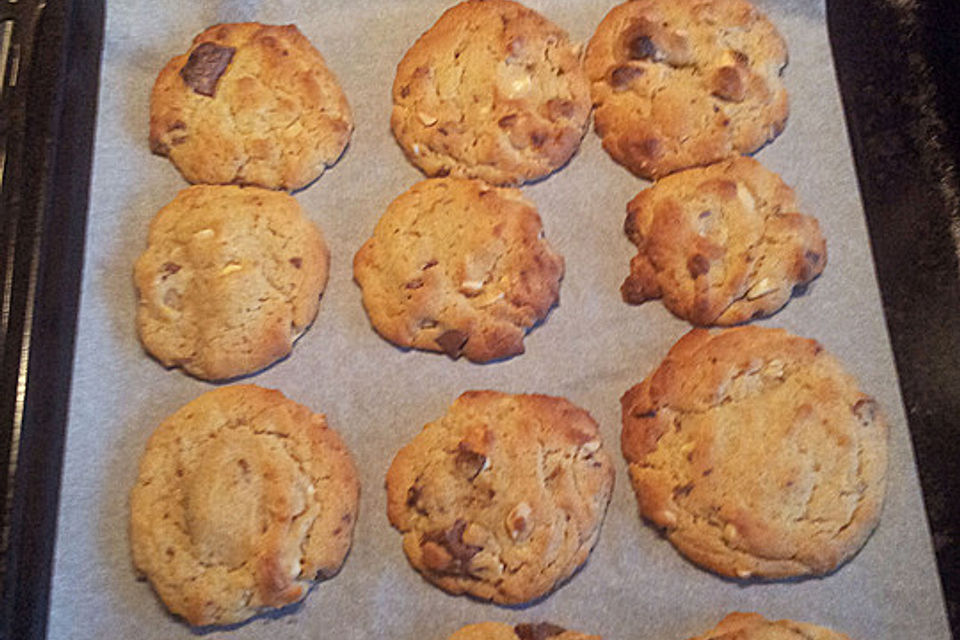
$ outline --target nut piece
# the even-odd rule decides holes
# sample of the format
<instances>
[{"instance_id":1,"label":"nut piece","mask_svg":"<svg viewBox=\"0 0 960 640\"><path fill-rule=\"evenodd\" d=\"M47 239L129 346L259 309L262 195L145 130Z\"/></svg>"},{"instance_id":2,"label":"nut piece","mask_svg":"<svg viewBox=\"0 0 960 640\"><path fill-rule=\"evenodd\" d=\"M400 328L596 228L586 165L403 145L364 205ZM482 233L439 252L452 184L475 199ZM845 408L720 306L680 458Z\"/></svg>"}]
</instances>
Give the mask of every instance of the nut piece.
<instances>
[{"instance_id":1,"label":"nut piece","mask_svg":"<svg viewBox=\"0 0 960 640\"><path fill-rule=\"evenodd\" d=\"M508 514L505 521L507 532L514 541L521 542L527 540L530 536L534 526L531 518L532 510L529 504L525 502L519 502Z\"/></svg>"},{"instance_id":2,"label":"nut piece","mask_svg":"<svg viewBox=\"0 0 960 640\"><path fill-rule=\"evenodd\" d=\"M188 86L197 94L211 97L215 95L216 87L220 78L232 60L236 50L231 47L224 47L211 42L205 42L196 47L189 57L187 62L181 70L180 75Z\"/></svg>"}]
</instances>

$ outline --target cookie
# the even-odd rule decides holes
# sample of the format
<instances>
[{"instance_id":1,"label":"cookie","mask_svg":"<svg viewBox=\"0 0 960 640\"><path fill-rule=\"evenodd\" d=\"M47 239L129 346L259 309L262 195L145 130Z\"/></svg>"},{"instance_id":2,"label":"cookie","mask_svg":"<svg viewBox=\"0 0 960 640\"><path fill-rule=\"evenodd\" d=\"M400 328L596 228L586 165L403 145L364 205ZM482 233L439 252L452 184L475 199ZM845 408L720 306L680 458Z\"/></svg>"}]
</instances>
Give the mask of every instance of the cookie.
<instances>
[{"instance_id":1,"label":"cookie","mask_svg":"<svg viewBox=\"0 0 960 640\"><path fill-rule=\"evenodd\" d=\"M149 143L153 153L168 157L187 180L193 183L254 185L273 189L296 190L312 182L340 157L349 140L353 127L351 110L334 74L327 67L323 58L295 25L273 26L252 23L218 24L197 35L187 53L171 59L159 74L151 94Z\"/></svg>"},{"instance_id":2,"label":"cookie","mask_svg":"<svg viewBox=\"0 0 960 640\"><path fill-rule=\"evenodd\" d=\"M220 388L200 396L167 418L152 434L140 462L138 479L131 493L130 537L134 566L147 579L170 611L196 626L238 623L268 609L282 607L303 599L314 580L337 574L350 547L360 489L352 460L339 436L326 425L325 418L284 397L280 392L247 385Z\"/></svg>"},{"instance_id":3,"label":"cookie","mask_svg":"<svg viewBox=\"0 0 960 640\"><path fill-rule=\"evenodd\" d=\"M740 640L851 640L848 636L825 628L810 624L786 620L770 621L755 613L738 613L730 613L711 631L689 640L725 640L733 638Z\"/></svg>"},{"instance_id":4,"label":"cookie","mask_svg":"<svg viewBox=\"0 0 960 640\"><path fill-rule=\"evenodd\" d=\"M518 604L541 597L570 576L585 561L597 539L614 482L613 464L603 445L596 423L588 413L564 399L540 395L513 395L492 391L469 391L459 397L444 416L428 425L395 456L386 476L388 520L403 534L403 548L411 564L428 580L451 594L465 594L502 604Z\"/></svg>"},{"instance_id":5,"label":"cookie","mask_svg":"<svg viewBox=\"0 0 960 640\"><path fill-rule=\"evenodd\" d=\"M887 461L887 424L875 400L859 390L857 383L816 341L796 337L782 330L747 326L714 333L696 328L681 339L652 374L622 396L622 446L642 515L664 531L671 543L692 562L723 575L738 578L777 578L826 574L853 556L864 544L879 520L884 496Z\"/></svg>"},{"instance_id":6,"label":"cookie","mask_svg":"<svg viewBox=\"0 0 960 640\"><path fill-rule=\"evenodd\" d=\"M409 160L429 176L450 176L479 178L497 185L516 185L544 177L565 164L577 150L587 126L591 106L589 85L580 65L579 48L571 43L564 31L539 14L511 0L468 0L449 9L408 51L399 65L393 87L392 131Z\"/></svg>"},{"instance_id":7,"label":"cookie","mask_svg":"<svg viewBox=\"0 0 960 640\"><path fill-rule=\"evenodd\" d=\"M697 325L732 325L773 314L787 303L796 287L802 287L822 273L827 261L826 244L815 218L799 213L794 192L777 176L749 157L739 157L705 167L685 170L657 181L654 186L639 193L628 205L625 232L638 249L621 289L625 301L636 304L659 297L672 313Z\"/></svg>"},{"instance_id":8,"label":"cookie","mask_svg":"<svg viewBox=\"0 0 960 640\"><path fill-rule=\"evenodd\" d=\"M314 320L328 275L329 256L321 231L305 217L296 199L284 193L256 188L202 185L183 189L151 222L147 248L135 264L134 275L139 301L136 326L144 348L166 367L179 367L198 378L216 380L254 373L290 353L294 341Z\"/></svg>"},{"instance_id":9,"label":"cookie","mask_svg":"<svg viewBox=\"0 0 960 640\"><path fill-rule=\"evenodd\" d=\"M753 152L782 132L790 109L781 74L787 60L786 43L766 17L745 0L706 0L702 1L632 0L610 10L589 43L584 62L595 106L595 129L612 158L640 177L657 178L687 167L707 164L735 154Z\"/></svg>"},{"instance_id":10,"label":"cookie","mask_svg":"<svg viewBox=\"0 0 960 640\"><path fill-rule=\"evenodd\" d=\"M363 304L377 333L398 346L446 353L454 359L462 355L477 363L523 354L524 333L542 320L557 301L565 264L542 237L542 223L534 205L516 189L491 187L478 180L440 178L422 181L394 200L377 224L374 233L354 257L354 278L363 290Z\"/></svg>"},{"instance_id":11,"label":"cookie","mask_svg":"<svg viewBox=\"0 0 960 640\"><path fill-rule=\"evenodd\" d=\"M503 623L485 622L465 626L452 635L448 640L601 640L600 636L586 635L575 631L571 631L549 623L523 623L511 626Z\"/></svg>"}]
</instances>

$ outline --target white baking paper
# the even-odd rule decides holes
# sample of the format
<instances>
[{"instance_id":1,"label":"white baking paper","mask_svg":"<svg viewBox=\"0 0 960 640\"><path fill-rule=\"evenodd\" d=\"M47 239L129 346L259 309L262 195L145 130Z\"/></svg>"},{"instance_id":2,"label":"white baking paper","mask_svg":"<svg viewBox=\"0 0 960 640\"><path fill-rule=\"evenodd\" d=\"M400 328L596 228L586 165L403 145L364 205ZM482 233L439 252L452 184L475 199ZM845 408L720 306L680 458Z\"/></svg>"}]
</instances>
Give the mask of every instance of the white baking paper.
<instances>
[{"instance_id":1,"label":"white baking paper","mask_svg":"<svg viewBox=\"0 0 960 640\"><path fill-rule=\"evenodd\" d=\"M640 519L619 452L619 395L650 372L688 327L653 301L638 308L622 303L618 291L634 249L622 233L626 202L647 185L608 158L592 131L566 169L523 191L538 204L549 240L567 259L560 306L526 340L526 355L483 366L428 353L400 351L376 336L367 321L351 271L352 258L390 201L422 177L405 159L389 132L390 90L396 65L412 42L443 12L450 0L198 1L115 0L108 3L85 267L61 499L49 628L49 639L191 639L198 633L167 613L147 583L136 580L128 549L128 496L147 437L165 416L213 386L163 368L143 352L135 336L132 264L144 247L149 221L185 184L170 162L148 152L148 96L155 76L168 59L185 51L194 35L217 21L295 22L324 55L349 96L358 126L341 162L296 197L324 231L332 251L331 277L317 320L287 359L249 379L326 414L355 455L362 478L361 508L353 548L339 576L318 585L301 605L208 637L292 639L353 638L444 639L463 624L486 620L517 622L546 620L609 638L683 640L710 628L729 611L742 610L824 624L860 640L950 637L884 321L829 48L822 0L760 0L788 41L791 62L785 73L793 108L784 134L757 155L796 189L808 212L818 216L829 243L829 265L807 294L764 323L817 339L839 356L886 409L892 422L888 499L881 524L861 553L836 573L822 579L742 585L697 569ZM384 474L396 450L468 388L562 395L592 412L617 460L617 483L598 544L584 568L552 595L528 607L506 608L446 594L424 581L408 564L385 514ZM585 42L614 1L528 0L529 4Z\"/></svg>"}]
</instances>

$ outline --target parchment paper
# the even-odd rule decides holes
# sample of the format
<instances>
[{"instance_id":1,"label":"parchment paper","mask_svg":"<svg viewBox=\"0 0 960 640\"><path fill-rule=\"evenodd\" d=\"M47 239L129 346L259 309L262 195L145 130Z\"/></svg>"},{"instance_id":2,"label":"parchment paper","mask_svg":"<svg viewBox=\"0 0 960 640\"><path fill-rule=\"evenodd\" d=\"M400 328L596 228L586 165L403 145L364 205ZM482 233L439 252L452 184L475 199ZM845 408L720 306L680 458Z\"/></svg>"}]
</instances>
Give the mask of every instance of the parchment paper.
<instances>
[{"instance_id":1,"label":"parchment paper","mask_svg":"<svg viewBox=\"0 0 960 640\"><path fill-rule=\"evenodd\" d=\"M892 422L888 499L880 527L857 558L829 577L792 582L740 585L697 569L640 520L619 451L619 395L650 372L688 327L656 302L633 308L620 301L618 288L634 250L622 233L626 202L647 185L609 159L591 131L567 168L523 191L538 204L549 240L567 259L560 306L526 340L527 354L485 367L435 354L400 351L376 336L367 321L351 271L352 257L390 201L420 178L389 134L390 90L397 61L453 0L307 2L303 0L167 2L119 0L108 3L92 193L48 635L57 638L192 638L196 632L167 613L147 583L136 581L128 549L128 496L147 437L165 416L213 386L160 367L141 350L134 329L135 299L131 271L155 212L186 185L167 159L152 156L147 147L148 95L156 74L168 59L185 51L193 36L212 23L231 21L295 22L321 51L341 81L355 112L356 132L341 162L297 197L325 233L332 252L332 272L317 320L287 359L248 381L275 389L327 416L356 456L363 488L353 549L339 575L315 587L303 604L209 637L224 638L445 638L463 624L486 620L516 622L544 620L611 638L682 640L705 631L734 609L825 624L860 640L950 637L879 298L828 44L822 0L759 0L788 41L791 60L785 75L793 106L785 133L757 156L794 186L807 211L817 216L828 239L829 265L809 291L764 323L817 339L840 358L885 408ZM477 388L562 395L591 411L616 459L618 480L601 535L589 562L564 587L530 607L505 608L443 593L410 568L385 514L384 474L395 451L465 390ZM585 42L614 2L528 0L529 4Z\"/></svg>"}]
</instances>

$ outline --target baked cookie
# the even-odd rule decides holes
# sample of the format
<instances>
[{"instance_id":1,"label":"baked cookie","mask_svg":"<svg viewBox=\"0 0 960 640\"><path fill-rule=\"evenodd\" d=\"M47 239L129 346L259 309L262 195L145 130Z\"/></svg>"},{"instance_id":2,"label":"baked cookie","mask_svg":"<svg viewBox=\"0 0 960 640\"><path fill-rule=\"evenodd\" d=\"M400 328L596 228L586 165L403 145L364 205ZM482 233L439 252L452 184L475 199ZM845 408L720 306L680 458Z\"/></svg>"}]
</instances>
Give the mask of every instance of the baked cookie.
<instances>
[{"instance_id":1,"label":"baked cookie","mask_svg":"<svg viewBox=\"0 0 960 640\"><path fill-rule=\"evenodd\" d=\"M454 359L462 355L477 363L522 354L524 333L544 318L557 301L565 264L542 237L541 221L534 205L516 189L492 187L478 180L441 178L422 181L394 200L377 224L373 235L354 257L354 277L362 289L364 305L377 333L398 346L444 352Z\"/></svg>"},{"instance_id":2,"label":"baked cookie","mask_svg":"<svg viewBox=\"0 0 960 640\"><path fill-rule=\"evenodd\" d=\"M503 623L485 622L465 626L450 636L449 640L601 640L600 636L587 635L575 631L571 631L549 623L523 623L511 626Z\"/></svg>"},{"instance_id":3,"label":"baked cookie","mask_svg":"<svg viewBox=\"0 0 960 640\"><path fill-rule=\"evenodd\" d=\"M884 496L887 459L887 424L875 400L860 391L856 381L815 341L796 337L782 330L747 326L714 333L697 328L678 341L655 372L622 396L622 446L642 515L663 530L672 544L691 561L720 574L738 578L782 578L830 572L858 552L878 522Z\"/></svg>"},{"instance_id":4,"label":"baked cookie","mask_svg":"<svg viewBox=\"0 0 960 640\"><path fill-rule=\"evenodd\" d=\"M851 640L848 636L819 626L787 620L770 621L755 613L741 613L737 612L728 615L712 630L703 635L693 638L689 640L730 640L734 638L741 640Z\"/></svg>"},{"instance_id":5,"label":"baked cookie","mask_svg":"<svg viewBox=\"0 0 960 640\"><path fill-rule=\"evenodd\" d=\"M295 25L271 26L252 23L214 25L197 36L187 53L173 58L159 74L151 94L149 143L154 153L168 157L188 181L195 183L255 185L273 189L294 190L308 185L339 158L350 138L353 122L349 105L333 73L326 66L322 57Z\"/></svg>"},{"instance_id":6,"label":"baked cookie","mask_svg":"<svg viewBox=\"0 0 960 640\"><path fill-rule=\"evenodd\" d=\"M135 264L134 277L139 299L137 329L145 349L167 367L180 367L196 377L213 380L226 379L255 372L290 353L294 341L313 321L327 280L329 256L321 231L305 217L296 199L282 192L232 186L194 186L182 191L156 215L150 226L147 248Z\"/></svg>"},{"instance_id":7,"label":"baked cookie","mask_svg":"<svg viewBox=\"0 0 960 640\"><path fill-rule=\"evenodd\" d=\"M730 325L773 314L788 302L795 287L805 285L821 273L826 263L826 244L815 218L799 213L794 193L780 178L749 157L739 157L702 168L688 169L657 181L654 186L639 193L628 205L625 232L639 250L630 265L631 272L621 287L624 300L634 304L661 297L670 311L696 325Z\"/></svg>"},{"instance_id":8,"label":"baked cookie","mask_svg":"<svg viewBox=\"0 0 960 640\"><path fill-rule=\"evenodd\" d=\"M755 151L782 132L789 112L787 94L780 77L788 58L785 42L767 18L745 0L631 0L612 9L602 21L589 44L584 63L596 107L595 127L605 149L615 160L639 176L654 179L683 168L710 163L728 156Z\"/></svg>"},{"instance_id":9,"label":"baked cookie","mask_svg":"<svg viewBox=\"0 0 960 640\"><path fill-rule=\"evenodd\" d=\"M427 425L412 441L398 452L388 471L386 480L389 520L403 535L403 549L412 565L428 580L451 594L463 593L502 604L521 604L546 594L584 563L597 539L614 481L614 470L594 421L587 412L560 398L537 395L512 395L491 391L469 391L460 396L443 417Z\"/></svg>"},{"instance_id":10,"label":"baked cookie","mask_svg":"<svg viewBox=\"0 0 960 640\"><path fill-rule=\"evenodd\" d=\"M449 9L408 51L399 65L393 87L392 131L409 159L428 176L451 176L480 178L493 184L516 185L544 177L565 164L577 150L586 129L591 108L589 85L580 64L578 47L570 43L567 33L539 14L511 0L468 0Z\"/></svg>"},{"instance_id":11,"label":"baked cookie","mask_svg":"<svg viewBox=\"0 0 960 640\"><path fill-rule=\"evenodd\" d=\"M360 491L356 471L343 442L321 416L284 397L280 392L249 385L223 387L200 396L167 418L151 435L140 463L138 480L131 493L131 543L134 566L150 582L169 610L194 625L223 625L243 621L266 609L282 607L303 598L315 579L331 577L338 571L350 547Z\"/></svg>"}]
</instances>

